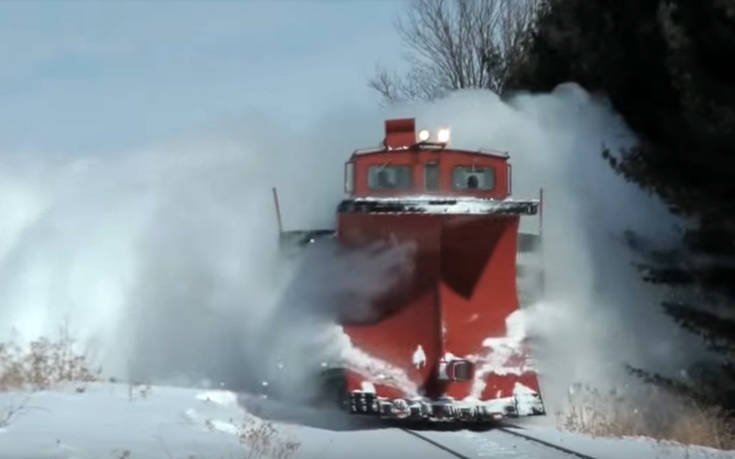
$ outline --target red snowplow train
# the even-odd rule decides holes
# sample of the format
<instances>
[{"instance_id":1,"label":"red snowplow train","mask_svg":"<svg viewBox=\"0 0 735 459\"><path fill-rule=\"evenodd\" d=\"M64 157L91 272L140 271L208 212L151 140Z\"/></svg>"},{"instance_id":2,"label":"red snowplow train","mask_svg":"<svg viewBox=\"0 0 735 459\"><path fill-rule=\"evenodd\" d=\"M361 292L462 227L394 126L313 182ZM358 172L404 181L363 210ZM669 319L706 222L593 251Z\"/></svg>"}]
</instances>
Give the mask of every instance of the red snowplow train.
<instances>
[{"instance_id":1,"label":"red snowplow train","mask_svg":"<svg viewBox=\"0 0 735 459\"><path fill-rule=\"evenodd\" d=\"M540 248L540 234L519 234L520 217L541 214L541 199L517 200L511 198L511 167L507 153L461 150L449 148L449 129L416 132L414 119L396 119L385 121L385 137L382 148L355 151L345 165L345 192L349 195L338 205L336 239L343 248L358 249L380 243L411 246L412 269L409 276L402 277L397 288L375 300L376 318L368 322L340 323L351 347L343 362L327 372L341 396L342 404L350 413L393 419L480 422L499 420L506 416L545 414L537 377L529 352L523 314L519 307L517 260L522 252L535 253Z\"/></svg>"}]
</instances>

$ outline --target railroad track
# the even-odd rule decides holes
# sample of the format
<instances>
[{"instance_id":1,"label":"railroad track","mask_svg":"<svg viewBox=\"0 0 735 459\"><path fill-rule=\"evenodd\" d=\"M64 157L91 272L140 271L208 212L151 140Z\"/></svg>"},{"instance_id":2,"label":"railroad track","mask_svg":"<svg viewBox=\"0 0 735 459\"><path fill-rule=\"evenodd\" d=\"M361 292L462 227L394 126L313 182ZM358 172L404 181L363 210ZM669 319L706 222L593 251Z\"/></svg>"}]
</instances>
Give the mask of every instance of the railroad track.
<instances>
[{"instance_id":1,"label":"railroad track","mask_svg":"<svg viewBox=\"0 0 735 459\"><path fill-rule=\"evenodd\" d=\"M462 454L431 439L419 433L405 428L401 428L402 431L436 447L459 459L471 459L471 458Z\"/></svg>"},{"instance_id":2,"label":"railroad track","mask_svg":"<svg viewBox=\"0 0 735 459\"><path fill-rule=\"evenodd\" d=\"M505 427L501 427L496 430L512 435L540 444L547 447L552 448L569 455L583 459L595 459L594 457L581 453L572 450L558 445L526 435L509 429Z\"/></svg>"},{"instance_id":3,"label":"railroad track","mask_svg":"<svg viewBox=\"0 0 735 459\"><path fill-rule=\"evenodd\" d=\"M511 430L506 427L499 427L494 430L518 437L545 447L553 449L570 456L582 459L597 459L593 457L540 439ZM450 455L459 459L472 459L471 457L461 453L458 451L440 443L416 431L405 428L400 428L400 430L445 452Z\"/></svg>"}]
</instances>

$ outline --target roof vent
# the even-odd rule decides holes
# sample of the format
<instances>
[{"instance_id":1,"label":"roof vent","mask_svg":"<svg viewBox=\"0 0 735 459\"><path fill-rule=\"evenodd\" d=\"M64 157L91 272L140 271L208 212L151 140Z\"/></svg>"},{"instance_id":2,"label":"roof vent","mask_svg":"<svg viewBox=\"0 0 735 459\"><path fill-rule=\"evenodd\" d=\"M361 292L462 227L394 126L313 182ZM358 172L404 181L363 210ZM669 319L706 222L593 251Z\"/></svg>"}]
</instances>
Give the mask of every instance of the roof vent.
<instances>
[{"instance_id":1,"label":"roof vent","mask_svg":"<svg viewBox=\"0 0 735 459\"><path fill-rule=\"evenodd\" d=\"M414 118L407 118L403 119L394 119L385 121L385 136L384 145L388 150L397 149L405 149L409 148L416 143L415 124Z\"/></svg>"}]
</instances>

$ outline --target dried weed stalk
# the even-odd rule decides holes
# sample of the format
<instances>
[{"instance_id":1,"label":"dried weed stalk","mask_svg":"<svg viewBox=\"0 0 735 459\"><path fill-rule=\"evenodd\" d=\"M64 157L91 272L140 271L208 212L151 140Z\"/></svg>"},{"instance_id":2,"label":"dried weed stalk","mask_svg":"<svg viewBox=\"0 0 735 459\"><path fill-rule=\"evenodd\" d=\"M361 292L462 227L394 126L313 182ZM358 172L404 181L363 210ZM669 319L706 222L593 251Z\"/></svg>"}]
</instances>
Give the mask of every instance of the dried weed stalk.
<instances>
[{"instance_id":1,"label":"dried weed stalk","mask_svg":"<svg viewBox=\"0 0 735 459\"><path fill-rule=\"evenodd\" d=\"M0 391L19 389L44 390L49 388L56 384L67 382L85 382L96 381L100 379L101 370L92 368L85 354L76 351L74 338L70 334L67 326L62 326L59 331L58 337L54 340L42 337L30 342L25 348L13 342L5 343L0 343Z\"/></svg>"},{"instance_id":2,"label":"dried weed stalk","mask_svg":"<svg viewBox=\"0 0 735 459\"><path fill-rule=\"evenodd\" d=\"M670 440L689 445L702 445L724 450L735 450L735 419L732 414L716 406L705 406L695 401L680 397L654 387L649 388L642 394L630 395L614 390L605 393L589 386L577 384L570 388L564 409L557 414L558 428L603 437L643 436L661 440Z\"/></svg>"},{"instance_id":3,"label":"dried weed stalk","mask_svg":"<svg viewBox=\"0 0 735 459\"><path fill-rule=\"evenodd\" d=\"M248 452L247 459L259 459L263 458L282 459L288 459L292 457L300 446L301 443L282 438L280 434L271 423L255 419L251 419L243 425L239 437L240 443L248 448Z\"/></svg>"}]
</instances>

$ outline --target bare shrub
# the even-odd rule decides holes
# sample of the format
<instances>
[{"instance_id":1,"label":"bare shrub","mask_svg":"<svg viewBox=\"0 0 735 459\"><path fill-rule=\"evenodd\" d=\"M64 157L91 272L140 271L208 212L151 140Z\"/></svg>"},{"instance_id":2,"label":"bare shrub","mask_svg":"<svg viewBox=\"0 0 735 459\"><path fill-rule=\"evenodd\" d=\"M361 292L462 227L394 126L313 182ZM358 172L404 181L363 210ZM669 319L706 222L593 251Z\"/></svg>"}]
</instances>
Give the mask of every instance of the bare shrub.
<instances>
[{"instance_id":1,"label":"bare shrub","mask_svg":"<svg viewBox=\"0 0 735 459\"><path fill-rule=\"evenodd\" d=\"M19 414L25 411L28 403L29 397L27 397L15 404L7 405L0 413L0 428L6 427L10 424L11 420Z\"/></svg>"},{"instance_id":2,"label":"bare shrub","mask_svg":"<svg viewBox=\"0 0 735 459\"><path fill-rule=\"evenodd\" d=\"M273 423L252 419L241 428L239 437L240 443L248 448L248 452L247 459L258 459L262 458L283 459L287 459L292 457L300 446L301 443L281 438Z\"/></svg>"},{"instance_id":3,"label":"bare shrub","mask_svg":"<svg viewBox=\"0 0 735 459\"><path fill-rule=\"evenodd\" d=\"M54 340L42 337L29 343L27 347L22 347L14 343L0 343L0 390L22 389L43 390L62 382L87 382L99 380L101 371L92 369L85 354L76 351L74 339L69 332L66 325L59 329L58 337Z\"/></svg>"},{"instance_id":4,"label":"bare shrub","mask_svg":"<svg viewBox=\"0 0 735 459\"><path fill-rule=\"evenodd\" d=\"M567 430L603 437L644 436L660 440L671 440L686 444L707 446L725 450L735 449L735 424L732 414L718 407L706 406L681 396L676 396L656 387L649 387L630 395L614 390L603 392L589 386L578 384L570 388L564 409L557 413L557 427Z\"/></svg>"},{"instance_id":5,"label":"bare shrub","mask_svg":"<svg viewBox=\"0 0 735 459\"><path fill-rule=\"evenodd\" d=\"M152 385L148 382L145 383L137 381L130 381L128 384L128 389L129 401L133 401L135 398L146 399L152 392Z\"/></svg>"},{"instance_id":6,"label":"bare shrub","mask_svg":"<svg viewBox=\"0 0 735 459\"><path fill-rule=\"evenodd\" d=\"M7 390L11 388L17 388L23 386L26 380L26 371L23 356L24 352L20 347L13 343L0 343L0 390Z\"/></svg>"}]
</instances>

